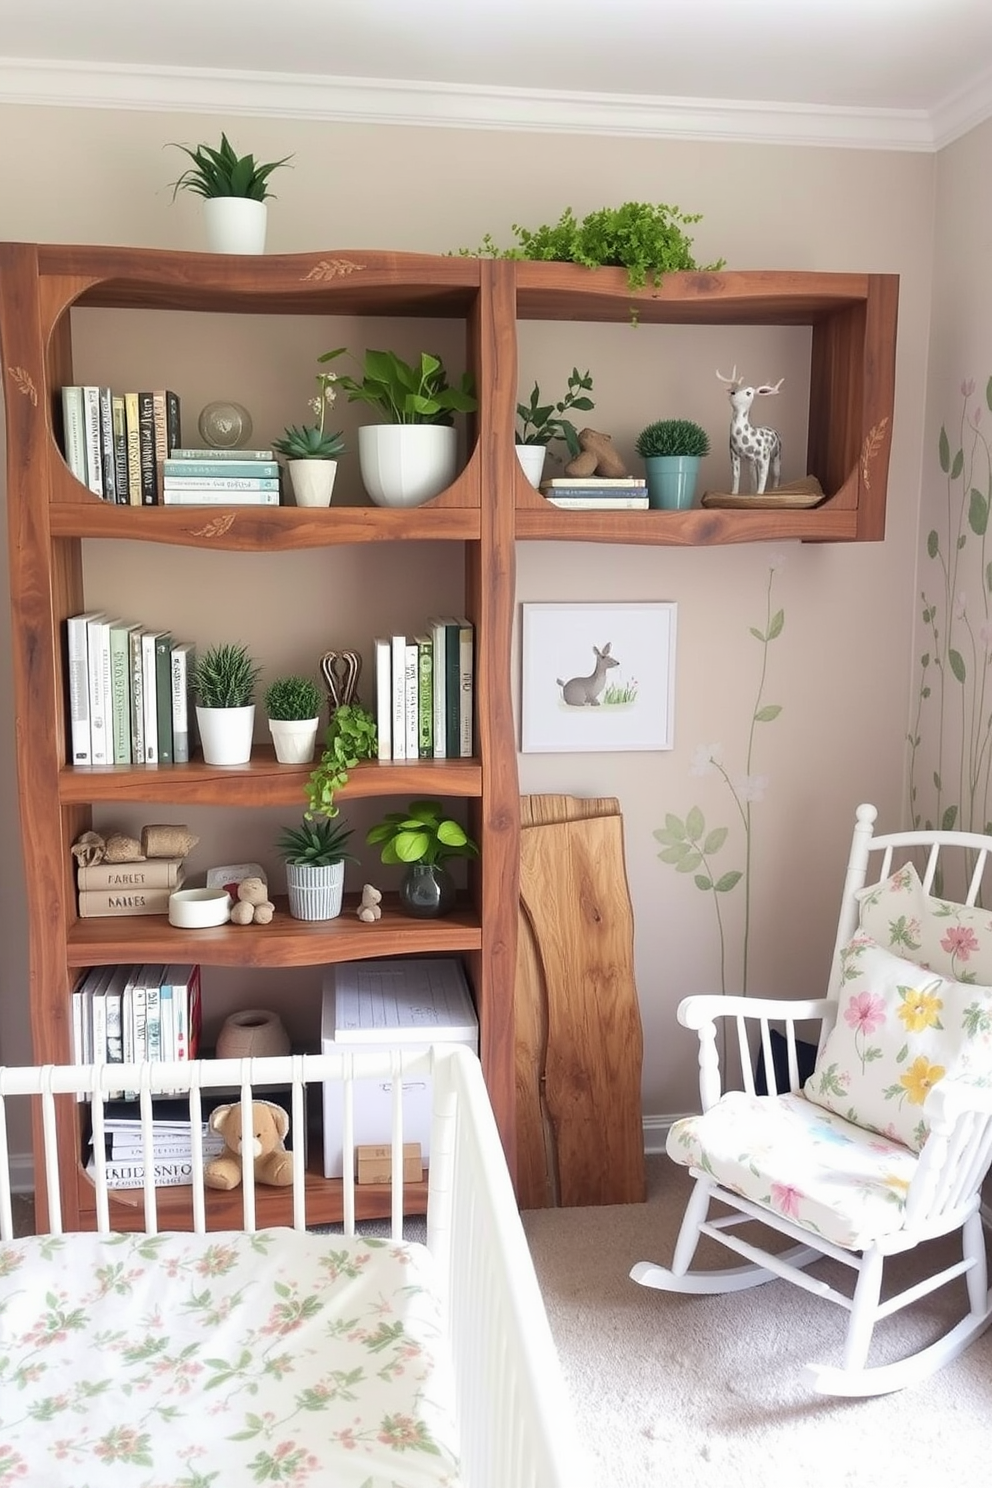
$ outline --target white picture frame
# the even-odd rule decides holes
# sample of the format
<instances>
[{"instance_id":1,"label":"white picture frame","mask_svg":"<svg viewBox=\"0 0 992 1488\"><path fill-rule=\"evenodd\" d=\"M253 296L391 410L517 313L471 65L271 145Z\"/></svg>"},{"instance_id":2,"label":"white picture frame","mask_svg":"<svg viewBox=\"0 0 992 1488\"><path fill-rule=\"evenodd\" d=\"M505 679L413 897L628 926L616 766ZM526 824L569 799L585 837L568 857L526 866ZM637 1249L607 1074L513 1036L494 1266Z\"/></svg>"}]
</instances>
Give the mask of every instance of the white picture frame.
<instances>
[{"instance_id":1,"label":"white picture frame","mask_svg":"<svg viewBox=\"0 0 992 1488\"><path fill-rule=\"evenodd\" d=\"M624 603L526 603L522 605L521 640L521 752L601 752L670 750L674 747L674 697L677 607L674 602Z\"/></svg>"}]
</instances>

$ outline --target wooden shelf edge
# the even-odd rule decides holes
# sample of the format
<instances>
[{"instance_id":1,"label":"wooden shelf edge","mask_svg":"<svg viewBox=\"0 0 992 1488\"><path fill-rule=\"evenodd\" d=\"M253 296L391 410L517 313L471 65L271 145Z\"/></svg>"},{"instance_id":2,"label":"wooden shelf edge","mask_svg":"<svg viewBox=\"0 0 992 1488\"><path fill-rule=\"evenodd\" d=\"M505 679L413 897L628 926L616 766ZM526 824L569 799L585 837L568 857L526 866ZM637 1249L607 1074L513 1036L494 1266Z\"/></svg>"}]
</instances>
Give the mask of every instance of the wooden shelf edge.
<instances>
[{"instance_id":1,"label":"wooden shelf edge","mask_svg":"<svg viewBox=\"0 0 992 1488\"><path fill-rule=\"evenodd\" d=\"M857 536L857 510L836 510L827 504L815 509L762 510L696 509L681 512L633 511L618 513L607 511L564 512L557 510L517 509L514 532L519 540L589 541L622 544L688 547L778 540L823 541L853 541Z\"/></svg>"}]
</instances>

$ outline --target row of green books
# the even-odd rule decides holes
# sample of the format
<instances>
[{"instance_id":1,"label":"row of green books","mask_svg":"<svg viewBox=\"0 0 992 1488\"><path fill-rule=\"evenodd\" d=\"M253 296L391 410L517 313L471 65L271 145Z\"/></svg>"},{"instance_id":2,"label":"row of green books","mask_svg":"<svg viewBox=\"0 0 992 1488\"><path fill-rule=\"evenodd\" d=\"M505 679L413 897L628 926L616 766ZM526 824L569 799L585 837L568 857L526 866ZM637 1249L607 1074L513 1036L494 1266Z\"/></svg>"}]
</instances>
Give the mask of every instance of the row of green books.
<instances>
[{"instance_id":1,"label":"row of green books","mask_svg":"<svg viewBox=\"0 0 992 1488\"><path fill-rule=\"evenodd\" d=\"M191 745L190 677L195 657L194 643L176 640L168 630L155 630L99 610L72 615L66 621L70 727L70 761L73 765L164 764L189 762Z\"/></svg>"},{"instance_id":2,"label":"row of green books","mask_svg":"<svg viewBox=\"0 0 992 1488\"><path fill-rule=\"evenodd\" d=\"M423 632L414 636L397 635L374 638L378 757L382 760L472 758L474 751L474 685L475 653L473 624L465 618L445 616L430 618Z\"/></svg>"}]
</instances>

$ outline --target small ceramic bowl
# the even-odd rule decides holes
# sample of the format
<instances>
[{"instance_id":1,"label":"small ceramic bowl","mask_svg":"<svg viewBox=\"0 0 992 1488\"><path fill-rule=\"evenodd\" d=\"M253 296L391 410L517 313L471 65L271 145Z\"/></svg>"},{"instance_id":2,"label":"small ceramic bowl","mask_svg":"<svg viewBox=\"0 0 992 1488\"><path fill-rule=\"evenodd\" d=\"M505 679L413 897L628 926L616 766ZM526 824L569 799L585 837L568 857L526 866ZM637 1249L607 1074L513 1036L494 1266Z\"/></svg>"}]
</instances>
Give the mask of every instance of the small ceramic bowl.
<instances>
[{"instance_id":1,"label":"small ceramic bowl","mask_svg":"<svg viewBox=\"0 0 992 1488\"><path fill-rule=\"evenodd\" d=\"M227 890L215 888L179 889L170 895L168 913L169 923L178 928L206 928L224 924L229 920L232 901Z\"/></svg>"}]
</instances>

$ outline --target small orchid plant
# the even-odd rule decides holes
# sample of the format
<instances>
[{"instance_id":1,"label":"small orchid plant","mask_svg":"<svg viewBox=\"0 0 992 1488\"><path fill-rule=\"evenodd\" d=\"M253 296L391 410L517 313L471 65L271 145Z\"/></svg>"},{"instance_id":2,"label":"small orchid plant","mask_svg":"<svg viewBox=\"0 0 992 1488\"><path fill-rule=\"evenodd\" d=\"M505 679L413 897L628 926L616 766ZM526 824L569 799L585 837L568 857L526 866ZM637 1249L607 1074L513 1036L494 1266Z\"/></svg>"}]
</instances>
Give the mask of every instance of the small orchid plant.
<instances>
[{"instance_id":1,"label":"small orchid plant","mask_svg":"<svg viewBox=\"0 0 992 1488\"><path fill-rule=\"evenodd\" d=\"M309 400L309 406L316 418L316 423L287 426L283 436L272 441L273 448L288 459L334 459L344 451L343 435L339 432L325 432L325 419L328 408L333 407L337 394L335 384L337 380L336 373L321 372L315 375L319 392Z\"/></svg>"}]
</instances>

